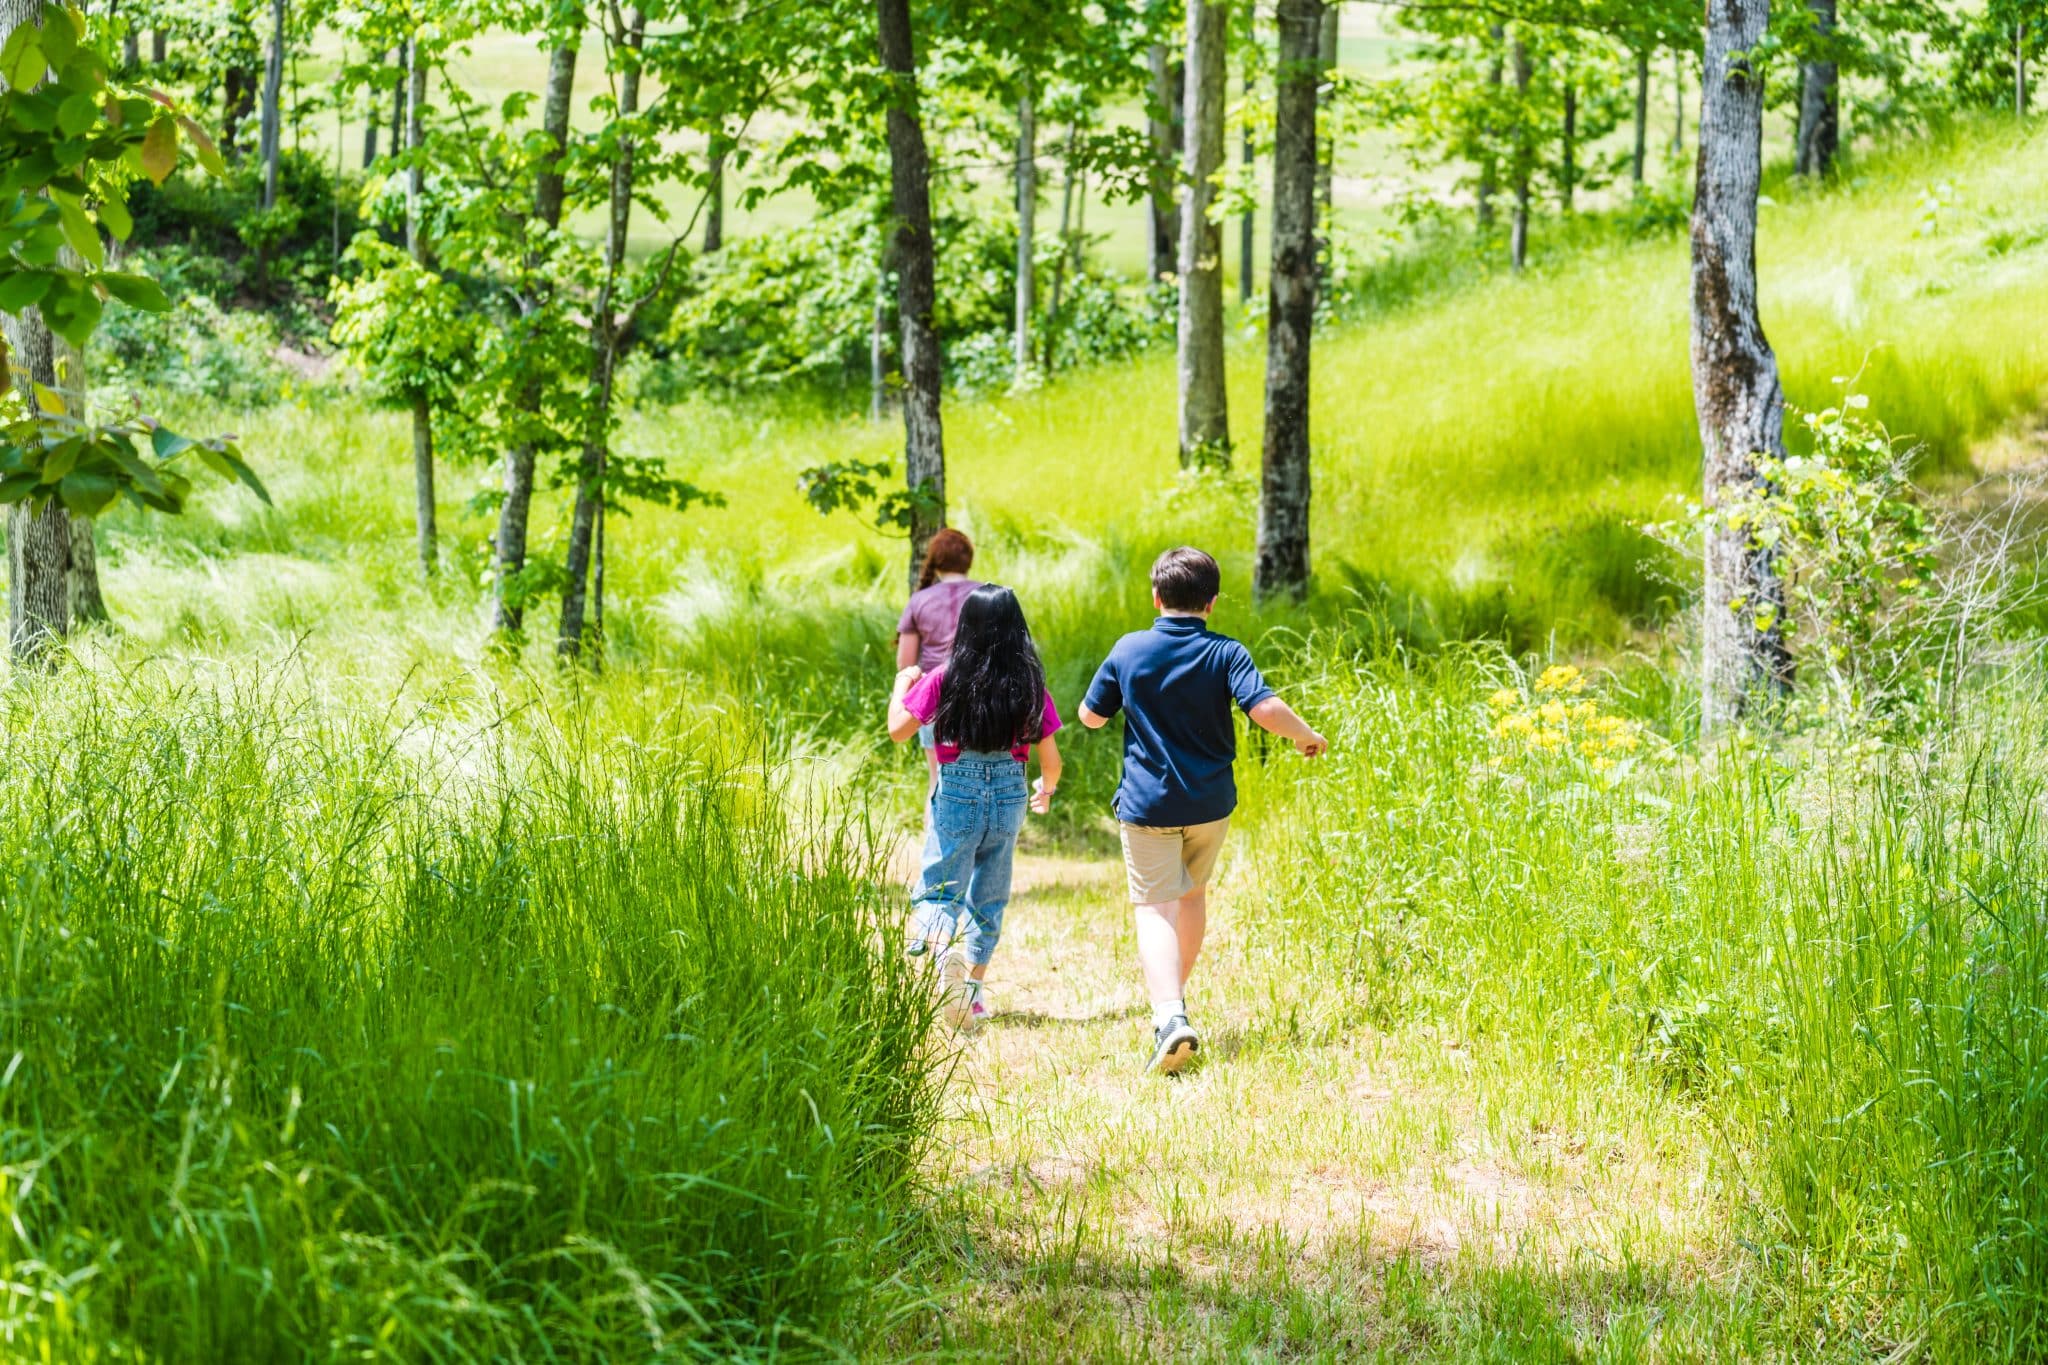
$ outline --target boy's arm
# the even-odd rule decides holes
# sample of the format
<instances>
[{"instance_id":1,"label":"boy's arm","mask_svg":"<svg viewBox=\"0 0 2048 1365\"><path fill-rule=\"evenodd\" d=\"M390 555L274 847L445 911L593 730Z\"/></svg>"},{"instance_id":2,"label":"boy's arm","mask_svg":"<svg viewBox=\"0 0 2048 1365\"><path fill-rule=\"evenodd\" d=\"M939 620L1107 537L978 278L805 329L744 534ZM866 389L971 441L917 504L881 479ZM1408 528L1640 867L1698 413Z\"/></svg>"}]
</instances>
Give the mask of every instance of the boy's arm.
<instances>
[{"instance_id":1,"label":"boy's arm","mask_svg":"<svg viewBox=\"0 0 2048 1365\"><path fill-rule=\"evenodd\" d=\"M1077 715L1083 725L1092 730L1101 728L1122 709L1123 697L1115 666L1117 655L1113 652L1098 669L1083 700L1077 709Z\"/></svg>"},{"instance_id":2,"label":"boy's arm","mask_svg":"<svg viewBox=\"0 0 2048 1365\"><path fill-rule=\"evenodd\" d=\"M1329 747L1327 739L1307 725L1286 702L1276 695L1270 695L1252 706L1247 713L1252 721L1266 731L1293 743L1302 756L1313 758L1325 753Z\"/></svg>"},{"instance_id":3,"label":"boy's arm","mask_svg":"<svg viewBox=\"0 0 2048 1365\"><path fill-rule=\"evenodd\" d=\"M1063 765L1055 737L1048 735L1035 746L1040 774L1033 787L1031 807L1035 812L1042 814L1049 812L1051 800L1061 780Z\"/></svg>"},{"instance_id":4,"label":"boy's arm","mask_svg":"<svg viewBox=\"0 0 2048 1365\"><path fill-rule=\"evenodd\" d=\"M1110 717L1098 714L1084 701L1079 707L1077 714L1082 724L1086 727L1092 729L1099 729L1107 724Z\"/></svg>"},{"instance_id":5,"label":"boy's arm","mask_svg":"<svg viewBox=\"0 0 2048 1365\"><path fill-rule=\"evenodd\" d=\"M907 708L904 700L906 692L922 675L922 671L914 662L899 670L894 682L888 708L888 733L893 742L903 743L916 733L923 723L918 716Z\"/></svg>"}]
</instances>

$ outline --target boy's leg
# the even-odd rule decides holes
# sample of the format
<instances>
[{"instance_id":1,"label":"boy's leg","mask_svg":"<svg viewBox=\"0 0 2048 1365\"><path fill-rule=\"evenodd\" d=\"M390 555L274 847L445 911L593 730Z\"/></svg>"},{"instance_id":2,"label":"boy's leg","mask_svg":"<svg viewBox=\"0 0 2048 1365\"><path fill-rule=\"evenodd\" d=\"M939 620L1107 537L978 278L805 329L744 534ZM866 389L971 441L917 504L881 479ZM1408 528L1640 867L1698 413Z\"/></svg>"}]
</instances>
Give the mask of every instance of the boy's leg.
<instances>
[{"instance_id":1,"label":"boy's leg","mask_svg":"<svg viewBox=\"0 0 2048 1365\"><path fill-rule=\"evenodd\" d=\"M1206 890L1227 833L1229 822L1227 818L1186 828L1182 834L1182 858L1191 889L1179 899L1175 920L1180 960L1180 994L1184 995L1186 983L1202 950L1206 926Z\"/></svg>"}]
</instances>

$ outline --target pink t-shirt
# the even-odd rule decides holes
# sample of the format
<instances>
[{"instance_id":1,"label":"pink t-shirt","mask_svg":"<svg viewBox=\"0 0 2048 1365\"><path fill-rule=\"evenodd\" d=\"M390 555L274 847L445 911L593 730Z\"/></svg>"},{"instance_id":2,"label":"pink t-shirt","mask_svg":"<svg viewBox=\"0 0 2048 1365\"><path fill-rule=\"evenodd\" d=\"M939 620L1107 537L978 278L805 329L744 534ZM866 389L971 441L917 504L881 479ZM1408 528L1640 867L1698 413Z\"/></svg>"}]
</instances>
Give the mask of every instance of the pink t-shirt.
<instances>
[{"instance_id":1,"label":"pink t-shirt","mask_svg":"<svg viewBox=\"0 0 2048 1365\"><path fill-rule=\"evenodd\" d=\"M944 669L924 675L908 689L903 699L904 707L923 724L931 724L936 718ZM1042 740L1060 730L1063 725L1050 690L1044 692L1040 733L1037 738ZM945 764L957 760L962 751L959 745L941 742L934 749L939 764ZM1029 744L1017 744L1010 749L1011 756L1022 763L1028 758Z\"/></svg>"},{"instance_id":2,"label":"pink t-shirt","mask_svg":"<svg viewBox=\"0 0 2048 1365\"><path fill-rule=\"evenodd\" d=\"M965 598L982 585L977 580L938 581L912 594L899 621L898 635L914 633L919 637L918 665L930 676L949 660L961 608Z\"/></svg>"}]
</instances>

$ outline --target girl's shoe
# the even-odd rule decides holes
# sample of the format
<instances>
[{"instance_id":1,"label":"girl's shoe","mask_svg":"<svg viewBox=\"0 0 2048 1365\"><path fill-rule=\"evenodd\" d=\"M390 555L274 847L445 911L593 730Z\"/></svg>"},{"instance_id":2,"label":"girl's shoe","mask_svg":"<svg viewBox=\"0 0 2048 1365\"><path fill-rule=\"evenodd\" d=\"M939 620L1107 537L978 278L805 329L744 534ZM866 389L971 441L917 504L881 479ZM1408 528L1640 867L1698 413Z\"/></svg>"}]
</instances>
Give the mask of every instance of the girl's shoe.
<instances>
[{"instance_id":1,"label":"girl's shoe","mask_svg":"<svg viewBox=\"0 0 2048 1365\"><path fill-rule=\"evenodd\" d=\"M935 966L935 990L939 1000L940 1014L947 1024L956 1030L971 1027L973 1022L972 1011L976 993L968 977L968 965L965 955L956 948L948 948L938 956Z\"/></svg>"}]
</instances>

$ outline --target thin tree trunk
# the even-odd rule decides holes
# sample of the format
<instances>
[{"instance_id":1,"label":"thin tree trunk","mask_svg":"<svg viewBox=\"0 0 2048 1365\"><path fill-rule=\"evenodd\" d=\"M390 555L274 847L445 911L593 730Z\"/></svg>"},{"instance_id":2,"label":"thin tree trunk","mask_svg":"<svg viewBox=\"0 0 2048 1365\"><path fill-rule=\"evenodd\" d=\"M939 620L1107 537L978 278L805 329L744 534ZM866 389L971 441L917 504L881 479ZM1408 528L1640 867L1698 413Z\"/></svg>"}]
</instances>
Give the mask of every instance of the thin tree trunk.
<instances>
[{"instance_id":1,"label":"thin tree trunk","mask_svg":"<svg viewBox=\"0 0 2048 1365\"><path fill-rule=\"evenodd\" d=\"M585 637L585 612L595 534L603 499L618 348L617 285L625 264L635 175L636 145L631 139L621 139L611 170L609 215L604 272L593 307L590 330L592 411L581 457L566 560L566 576L557 651L564 658L579 658ZM638 56L644 42L645 14L637 8L623 14L624 31L615 38L626 55L619 81L617 110L621 120L633 117L639 110L640 76Z\"/></svg>"},{"instance_id":2,"label":"thin tree trunk","mask_svg":"<svg viewBox=\"0 0 2048 1365\"><path fill-rule=\"evenodd\" d=\"M362 168L368 170L378 158L379 112L378 102L373 98L368 103L362 150Z\"/></svg>"},{"instance_id":3,"label":"thin tree trunk","mask_svg":"<svg viewBox=\"0 0 2048 1365\"><path fill-rule=\"evenodd\" d=\"M878 258L874 301L871 322L869 354L870 366L870 396L869 415L871 422L880 423L886 415L887 304L889 279L887 238Z\"/></svg>"},{"instance_id":4,"label":"thin tree trunk","mask_svg":"<svg viewBox=\"0 0 2048 1365\"><path fill-rule=\"evenodd\" d=\"M437 530L434 485L434 454L431 405L425 392L412 396L412 438L416 487L416 529L418 553L423 574L432 577L438 568ZM424 142L424 107L428 65L415 38L408 43L406 149L416 159ZM423 169L416 163L408 173L406 188L406 247L416 263L423 267L428 264L429 250L423 219Z\"/></svg>"},{"instance_id":5,"label":"thin tree trunk","mask_svg":"<svg viewBox=\"0 0 2048 1365\"><path fill-rule=\"evenodd\" d=\"M7 534L10 652L17 669L48 668L55 662L52 647L68 634L71 619L70 596L71 529L69 516L60 500L52 497L40 513L32 513L26 500L7 507ZM4 330L16 383L31 411L35 410L34 384L58 388L55 338L38 309L29 306L4 316ZM44 0L0 0L0 44L22 26L38 24L44 14Z\"/></svg>"},{"instance_id":6,"label":"thin tree trunk","mask_svg":"<svg viewBox=\"0 0 2048 1365\"><path fill-rule=\"evenodd\" d=\"M1080 127L1078 123L1071 125L1067 142L1059 224L1059 239L1062 249L1054 264L1047 332L1043 349L1045 367L1049 372L1054 368L1056 339L1063 333L1061 328L1065 279L1069 266L1076 187L1075 161Z\"/></svg>"},{"instance_id":7,"label":"thin tree trunk","mask_svg":"<svg viewBox=\"0 0 2048 1365\"><path fill-rule=\"evenodd\" d=\"M254 107L258 83L256 77L246 68L237 64L229 67L224 75L224 101L221 148L228 161L240 161L240 132L242 123Z\"/></svg>"},{"instance_id":8,"label":"thin tree trunk","mask_svg":"<svg viewBox=\"0 0 2048 1365\"><path fill-rule=\"evenodd\" d=\"M408 62L407 53L407 44L402 43L391 51L391 64L398 69L399 76L393 87L392 105L389 123L391 144L395 154L403 147L407 123L406 113L407 82L405 75Z\"/></svg>"},{"instance_id":9,"label":"thin tree trunk","mask_svg":"<svg viewBox=\"0 0 2048 1365\"><path fill-rule=\"evenodd\" d=\"M880 57L894 87L887 112L887 137L890 154L893 231L891 255L898 284L901 367L904 375L905 479L912 496L907 579L913 587L930 538L945 524L945 466L941 412L941 356L933 316L935 301L935 262L930 210L929 161L918 101L915 47L908 0L877 0Z\"/></svg>"},{"instance_id":10,"label":"thin tree trunk","mask_svg":"<svg viewBox=\"0 0 2048 1365\"><path fill-rule=\"evenodd\" d=\"M131 27L124 36L122 58L123 70L134 72L140 65L140 30Z\"/></svg>"},{"instance_id":11,"label":"thin tree trunk","mask_svg":"<svg viewBox=\"0 0 2048 1365\"><path fill-rule=\"evenodd\" d=\"M1150 272L1154 283L1176 274L1180 234L1178 194L1173 182L1177 176L1184 145L1183 113L1185 69L1164 44L1152 46L1148 53L1152 79L1152 112L1147 122L1156 166L1150 201Z\"/></svg>"},{"instance_id":12,"label":"thin tree trunk","mask_svg":"<svg viewBox=\"0 0 2048 1365\"><path fill-rule=\"evenodd\" d=\"M1674 121L1670 149L1671 155L1676 157L1684 153L1684 119L1686 88L1685 81L1685 55L1682 49L1673 49L1674 100Z\"/></svg>"},{"instance_id":13,"label":"thin tree trunk","mask_svg":"<svg viewBox=\"0 0 2048 1365\"><path fill-rule=\"evenodd\" d=\"M73 626L104 622L109 618L99 577L93 519L88 516L69 517L69 558L67 594ZM52 337L57 385L70 412L81 419L89 418L90 382L83 353L61 337ZM62 264L74 270L84 264L68 246L61 254Z\"/></svg>"},{"instance_id":14,"label":"thin tree trunk","mask_svg":"<svg viewBox=\"0 0 2048 1365\"><path fill-rule=\"evenodd\" d=\"M1520 273L1526 265L1534 152L1530 133L1527 100L1532 75L1530 59L1524 39L1519 34L1511 41L1510 56L1516 99L1516 119L1513 143L1511 175L1514 200L1510 245L1511 267L1514 272Z\"/></svg>"},{"instance_id":15,"label":"thin tree trunk","mask_svg":"<svg viewBox=\"0 0 2048 1365\"><path fill-rule=\"evenodd\" d=\"M1015 382L1021 386L1028 380L1032 362L1031 322L1035 296L1035 215L1037 196L1036 123L1033 95L1027 78L1026 89L1018 105L1018 138L1015 171L1015 191L1017 215L1013 353Z\"/></svg>"},{"instance_id":16,"label":"thin tree trunk","mask_svg":"<svg viewBox=\"0 0 2048 1365\"><path fill-rule=\"evenodd\" d=\"M1646 45L1636 52L1636 78L1631 169L1632 184L1638 191L1645 183L1651 54Z\"/></svg>"},{"instance_id":17,"label":"thin tree trunk","mask_svg":"<svg viewBox=\"0 0 2048 1365\"><path fill-rule=\"evenodd\" d=\"M510 444L504 459L504 493L494 545L495 557L493 628L502 636L515 636L523 627L523 604L514 582L525 567L530 513L539 443L529 435ZM551 51L543 101L542 127L549 149L535 171L534 218L551 233L560 227L565 191L561 160L567 137L580 33L566 33ZM546 383L535 374L523 382L514 401L515 411L537 419ZM530 251L523 262L529 278L526 287L537 291L547 287L534 279L543 264L540 252ZM543 309L543 302L537 298L522 305L529 317Z\"/></svg>"},{"instance_id":18,"label":"thin tree trunk","mask_svg":"<svg viewBox=\"0 0 2048 1365\"><path fill-rule=\"evenodd\" d=\"M1334 232L1334 168L1336 145L1334 120L1324 120L1319 95L1316 185L1317 221L1317 264L1320 285L1331 269ZM1334 0L1327 0L1324 6L1318 45L1319 91L1335 79L1339 55L1339 9Z\"/></svg>"},{"instance_id":19,"label":"thin tree trunk","mask_svg":"<svg viewBox=\"0 0 2048 1365\"><path fill-rule=\"evenodd\" d=\"M2027 113L2029 102L2029 75L2026 55L2027 25L2022 22L2015 24L2014 62L2014 73L2015 117L2023 120Z\"/></svg>"},{"instance_id":20,"label":"thin tree trunk","mask_svg":"<svg viewBox=\"0 0 2048 1365\"><path fill-rule=\"evenodd\" d=\"M1318 278L1316 259L1317 90L1321 80L1320 45L1324 0L1280 0L1268 317L1264 439L1254 581L1255 596L1302 596L1309 575L1310 449L1310 360Z\"/></svg>"},{"instance_id":21,"label":"thin tree trunk","mask_svg":"<svg viewBox=\"0 0 2048 1365\"><path fill-rule=\"evenodd\" d=\"M1482 146L1477 191L1477 222L1482 232L1489 232L1495 224L1496 214L1494 201L1498 189L1499 129L1490 117L1481 131ZM1497 108L1499 96L1504 77L1504 55L1501 45L1506 35L1502 24L1494 24L1489 27L1488 34L1492 50L1487 76L1489 103Z\"/></svg>"},{"instance_id":22,"label":"thin tree trunk","mask_svg":"<svg viewBox=\"0 0 2048 1365\"><path fill-rule=\"evenodd\" d=\"M1578 98L1576 84L1567 81L1563 93L1563 110L1560 189L1560 205L1563 213L1570 216L1575 210Z\"/></svg>"},{"instance_id":23,"label":"thin tree trunk","mask_svg":"<svg viewBox=\"0 0 2048 1365\"><path fill-rule=\"evenodd\" d=\"M1252 296L1254 277L1255 221L1255 205L1248 205L1240 215L1239 246L1240 262L1238 288L1240 306L1248 305ZM1241 163L1256 193L1255 170L1255 147L1251 124L1250 111L1254 90L1251 58L1247 56L1242 79L1245 111L1241 140Z\"/></svg>"},{"instance_id":24,"label":"thin tree trunk","mask_svg":"<svg viewBox=\"0 0 2048 1365\"><path fill-rule=\"evenodd\" d=\"M152 30L151 49L151 60L153 64L161 65L166 62L168 49L168 31L160 27Z\"/></svg>"},{"instance_id":25,"label":"thin tree trunk","mask_svg":"<svg viewBox=\"0 0 2048 1365\"><path fill-rule=\"evenodd\" d=\"M1186 84L1185 116L1187 152L1179 265L1181 292L1178 320L1179 442L1181 465L1229 464L1229 435L1223 352L1222 247L1220 226L1214 221L1215 180L1223 164L1223 114L1229 5L1214 0L1189 0L1187 15Z\"/></svg>"},{"instance_id":26,"label":"thin tree trunk","mask_svg":"<svg viewBox=\"0 0 2048 1365\"><path fill-rule=\"evenodd\" d=\"M726 152L723 146L715 144L710 152L704 226L701 251L707 256L722 250L724 225Z\"/></svg>"},{"instance_id":27,"label":"thin tree trunk","mask_svg":"<svg viewBox=\"0 0 2048 1365\"><path fill-rule=\"evenodd\" d=\"M1838 65L1832 60L1803 63L1796 170L1801 176L1824 177L1831 173L1839 145ZM1808 0L1815 31L1824 38L1832 34L1836 21L1836 0Z\"/></svg>"},{"instance_id":28,"label":"thin tree trunk","mask_svg":"<svg viewBox=\"0 0 2048 1365\"><path fill-rule=\"evenodd\" d=\"M266 210L274 207L277 197L281 143L282 90L286 36L286 0L271 0L272 36L267 58L261 105L260 151L264 173L262 204Z\"/></svg>"},{"instance_id":29,"label":"thin tree trunk","mask_svg":"<svg viewBox=\"0 0 2048 1365\"><path fill-rule=\"evenodd\" d=\"M1709 509L1754 489L1761 479L1757 455L1783 456L1783 396L1774 354L1762 330L1758 312L1755 249L1762 158L1763 78L1747 61L1767 32L1768 0L1710 0L1693 222L1691 363L1704 458L1704 498ZM1740 716L1752 697L1788 686L1792 668L1783 633L1783 593L1772 550L1754 546L1746 530L1716 525L1706 537L1702 727L1709 730Z\"/></svg>"}]
</instances>

